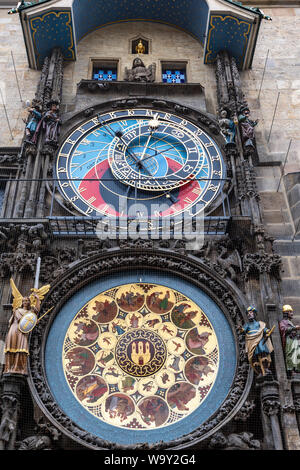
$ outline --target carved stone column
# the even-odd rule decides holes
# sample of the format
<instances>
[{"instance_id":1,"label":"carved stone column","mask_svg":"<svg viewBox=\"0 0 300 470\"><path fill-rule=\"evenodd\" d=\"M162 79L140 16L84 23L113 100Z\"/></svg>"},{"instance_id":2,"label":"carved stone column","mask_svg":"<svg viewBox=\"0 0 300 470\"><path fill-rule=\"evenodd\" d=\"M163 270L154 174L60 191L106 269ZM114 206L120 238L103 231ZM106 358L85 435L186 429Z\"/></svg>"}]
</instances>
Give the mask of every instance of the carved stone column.
<instances>
[{"instance_id":1,"label":"carved stone column","mask_svg":"<svg viewBox=\"0 0 300 470\"><path fill-rule=\"evenodd\" d=\"M281 407L279 397L278 386L278 382L272 380L270 381L266 379L260 383L261 390L260 392L262 408L262 418L265 437L266 440L269 440L268 444L268 448L272 448L272 447L276 450L283 450L283 444L280 427L279 418L279 412Z\"/></svg>"},{"instance_id":2,"label":"carved stone column","mask_svg":"<svg viewBox=\"0 0 300 470\"><path fill-rule=\"evenodd\" d=\"M50 157L54 155L56 149L56 145L51 146L51 151L48 151L49 145L43 145L44 136L41 133L37 145L36 157L30 166L30 175L32 179L27 200L25 207L25 217L29 218L34 216L43 212L41 207L44 202L46 181L45 183ZM63 77L63 57L60 49L54 49L49 59L46 57L36 95L36 99L42 104L42 109L44 113L47 111L48 103L52 101L56 101L59 107L61 101Z\"/></svg>"},{"instance_id":3,"label":"carved stone column","mask_svg":"<svg viewBox=\"0 0 300 470\"><path fill-rule=\"evenodd\" d=\"M21 189L20 197L16 205L14 212L14 217L19 218L23 217L24 213L25 206L31 182L30 181L32 174L32 165L37 153L36 147L32 145L24 151L23 155L26 159L26 168L24 176L24 180Z\"/></svg>"},{"instance_id":4,"label":"carved stone column","mask_svg":"<svg viewBox=\"0 0 300 470\"><path fill-rule=\"evenodd\" d=\"M48 174L49 167L49 163L55 151L55 149L51 148L48 147L50 146L44 146L44 147L41 153L42 153L43 157L42 170L41 168L42 173L41 175L42 179L40 187L38 199L37 204L36 216L39 217L43 218L46 214L45 213L45 207L46 185L46 181Z\"/></svg>"},{"instance_id":5,"label":"carved stone column","mask_svg":"<svg viewBox=\"0 0 300 470\"><path fill-rule=\"evenodd\" d=\"M21 407L21 401L26 384L26 377L18 374L3 374L1 381L1 389L0 404L1 412L0 435L0 450L13 450L15 447L16 436L17 430Z\"/></svg>"},{"instance_id":6,"label":"carved stone column","mask_svg":"<svg viewBox=\"0 0 300 470\"><path fill-rule=\"evenodd\" d=\"M256 146L254 141L253 147L249 145L245 146L243 138L243 130L239 121L240 118L245 126L249 122L250 127L250 119L247 120L245 116L242 119L242 110L248 107L243 92L239 72L234 58L230 56L227 51L223 51L218 54L216 68L217 91L218 101L218 113L220 118L223 111L227 112L227 118L234 122L235 132L234 142L225 145L226 154L230 155L231 159L237 203L240 207L240 213L243 215L251 215L256 224L260 222L260 213L258 201L258 195L256 187L252 161L252 155L256 154ZM253 149L252 154L248 149Z\"/></svg>"},{"instance_id":7,"label":"carved stone column","mask_svg":"<svg viewBox=\"0 0 300 470\"><path fill-rule=\"evenodd\" d=\"M291 381L291 385L293 397L294 412L296 413L296 417L299 430L300 428L300 374L298 373L299 374L295 374Z\"/></svg>"},{"instance_id":8,"label":"carved stone column","mask_svg":"<svg viewBox=\"0 0 300 470\"><path fill-rule=\"evenodd\" d=\"M283 437L284 447L288 449L300 448L300 437L296 417L291 387L286 377L284 361L282 355L282 347L278 327L278 306L281 302L280 287L281 257L273 252L273 240L266 234L261 213L260 199L255 180L254 165L258 160L254 131L257 121L252 121L245 97L243 93L240 75L234 58L230 57L228 52L224 51L218 54L216 70L219 116L225 108L228 117L232 120L237 116L236 131L234 143L224 144L226 155L230 155L231 168L235 191L235 202L240 214L251 218L251 228L249 233L245 233L245 238L248 249L243 253L242 262L244 277L244 291L249 303L255 305L263 320L268 328L275 327L272 338L274 348L273 359L273 368L278 384L276 393L274 397L265 384L261 390L264 403L263 421L265 440L269 440L269 430L272 428L273 442L268 442L267 448L282 448L283 444L280 435L278 416L281 420L283 427ZM278 400L278 410L275 404Z\"/></svg>"}]
</instances>

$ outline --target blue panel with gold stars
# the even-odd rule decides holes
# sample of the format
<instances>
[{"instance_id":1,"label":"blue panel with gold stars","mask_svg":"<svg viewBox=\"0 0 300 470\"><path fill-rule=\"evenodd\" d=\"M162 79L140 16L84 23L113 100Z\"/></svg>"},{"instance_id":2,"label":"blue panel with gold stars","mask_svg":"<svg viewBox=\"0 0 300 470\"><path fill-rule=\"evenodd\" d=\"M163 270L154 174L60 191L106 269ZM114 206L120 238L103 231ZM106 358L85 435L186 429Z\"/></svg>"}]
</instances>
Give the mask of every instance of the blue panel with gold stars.
<instances>
[{"instance_id":1,"label":"blue panel with gold stars","mask_svg":"<svg viewBox=\"0 0 300 470\"><path fill-rule=\"evenodd\" d=\"M60 47L63 54L64 60L71 61L76 59L75 44L73 32L73 27L71 10L65 11L56 11L54 10L38 16L34 17L30 19L30 25L33 45L36 56L37 65L38 69L42 66L45 58L50 55L54 47Z\"/></svg>"},{"instance_id":2,"label":"blue panel with gold stars","mask_svg":"<svg viewBox=\"0 0 300 470\"><path fill-rule=\"evenodd\" d=\"M45 364L47 379L52 393L60 407L77 425L99 437L121 444L131 444L142 442L170 441L193 431L214 414L226 398L234 378L236 363L236 350L233 333L225 316L213 300L197 287L184 280L172 275L151 271L131 270L96 281L81 289L64 305L51 326L45 347Z\"/></svg>"},{"instance_id":3,"label":"blue panel with gold stars","mask_svg":"<svg viewBox=\"0 0 300 470\"><path fill-rule=\"evenodd\" d=\"M227 50L236 60L238 67L242 69L244 58L247 48L252 26L250 22L245 21L230 15L212 14L210 18L208 31L205 55L205 63L214 63L217 55L220 50Z\"/></svg>"},{"instance_id":4,"label":"blue panel with gold stars","mask_svg":"<svg viewBox=\"0 0 300 470\"><path fill-rule=\"evenodd\" d=\"M202 44L204 42L208 11L208 6L205 0L162 0L158 1L142 0L111 0L108 2L105 0L94 0L91 2L87 0L74 0L73 5L73 13L76 25L76 37L78 41L84 36L99 27L116 22L141 20L144 21L156 21L176 26L191 33L199 39Z\"/></svg>"}]
</instances>

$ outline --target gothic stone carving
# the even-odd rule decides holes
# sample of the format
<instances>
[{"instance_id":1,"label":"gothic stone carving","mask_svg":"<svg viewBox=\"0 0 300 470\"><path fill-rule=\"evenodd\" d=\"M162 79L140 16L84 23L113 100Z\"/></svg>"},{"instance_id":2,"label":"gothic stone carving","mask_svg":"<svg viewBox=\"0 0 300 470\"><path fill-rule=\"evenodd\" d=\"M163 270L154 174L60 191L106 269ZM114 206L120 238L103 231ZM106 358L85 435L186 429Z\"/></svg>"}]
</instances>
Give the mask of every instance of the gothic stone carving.
<instances>
[{"instance_id":1,"label":"gothic stone carving","mask_svg":"<svg viewBox=\"0 0 300 470\"><path fill-rule=\"evenodd\" d=\"M274 253L261 253L258 252L254 253L248 253L244 255L243 259L243 263L245 280L247 280L252 276L258 279L260 274L264 273L273 274L278 280L280 276L281 264L281 257Z\"/></svg>"},{"instance_id":2,"label":"gothic stone carving","mask_svg":"<svg viewBox=\"0 0 300 470\"><path fill-rule=\"evenodd\" d=\"M23 272L24 270L28 270L34 273L36 264L37 257L49 248L50 242L49 234L46 227L42 224L35 224L31 225L22 223L18 224L11 223L7 225L2 224L0 227L0 245L1 249L0 260L0 277L10 276L14 273Z\"/></svg>"},{"instance_id":3,"label":"gothic stone carving","mask_svg":"<svg viewBox=\"0 0 300 470\"><path fill-rule=\"evenodd\" d=\"M35 427L35 434L26 438L20 442L16 442L16 446L17 450L28 450L32 451L37 450L55 450L55 444L59 439L61 437L61 433L42 416Z\"/></svg>"},{"instance_id":4,"label":"gothic stone carving","mask_svg":"<svg viewBox=\"0 0 300 470\"><path fill-rule=\"evenodd\" d=\"M222 431L215 433L210 442L208 446L212 449L221 450L261 450L261 444L259 440L253 438L253 434L248 432L232 433L226 436Z\"/></svg>"},{"instance_id":5,"label":"gothic stone carving","mask_svg":"<svg viewBox=\"0 0 300 470\"><path fill-rule=\"evenodd\" d=\"M20 408L20 404L15 396L6 395L1 397L1 411L0 436L0 444L2 441L2 448L7 450L10 446L10 442L14 433L16 429L17 423L17 417L19 413Z\"/></svg>"}]
</instances>

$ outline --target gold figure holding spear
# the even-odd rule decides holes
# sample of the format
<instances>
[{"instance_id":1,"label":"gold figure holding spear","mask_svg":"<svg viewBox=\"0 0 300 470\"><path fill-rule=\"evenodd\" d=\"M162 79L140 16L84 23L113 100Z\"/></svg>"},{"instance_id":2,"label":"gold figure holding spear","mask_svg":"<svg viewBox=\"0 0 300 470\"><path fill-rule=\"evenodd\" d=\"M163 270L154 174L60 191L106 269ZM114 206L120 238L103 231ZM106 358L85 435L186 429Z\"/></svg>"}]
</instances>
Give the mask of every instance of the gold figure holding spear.
<instances>
[{"instance_id":1,"label":"gold figure holding spear","mask_svg":"<svg viewBox=\"0 0 300 470\"><path fill-rule=\"evenodd\" d=\"M53 308L49 309L39 320L37 317L40 307L41 301L50 289L50 285L46 285L39 288L33 288L30 295L24 297L17 288L12 278L10 278L10 284L12 289L13 301L12 306L13 312L9 322L9 329L6 337L4 353L5 353L5 362L4 373L15 373L25 375L27 375L27 358L29 354L28 339L28 334L36 325L41 318Z\"/></svg>"}]
</instances>

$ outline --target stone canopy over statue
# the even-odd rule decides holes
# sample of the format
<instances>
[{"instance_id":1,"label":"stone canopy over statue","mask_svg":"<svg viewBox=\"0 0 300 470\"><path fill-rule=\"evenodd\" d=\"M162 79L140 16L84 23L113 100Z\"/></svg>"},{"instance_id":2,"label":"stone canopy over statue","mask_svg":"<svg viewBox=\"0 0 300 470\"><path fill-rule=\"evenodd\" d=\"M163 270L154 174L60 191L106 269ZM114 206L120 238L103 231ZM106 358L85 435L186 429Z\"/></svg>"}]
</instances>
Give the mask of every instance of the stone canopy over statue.
<instances>
[{"instance_id":1,"label":"stone canopy over statue","mask_svg":"<svg viewBox=\"0 0 300 470\"><path fill-rule=\"evenodd\" d=\"M154 63L146 67L144 63L140 57L136 57L133 61L132 69L125 68L125 76L124 80L131 82L154 82L155 78L156 65Z\"/></svg>"},{"instance_id":2,"label":"stone canopy over statue","mask_svg":"<svg viewBox=\"0 0 300 470\"><path fill-rule=\"evenodd\" d=\"M9 329L6 337L4 350L5 356L5 362L4 373L20 374L27 375L27 358L29 354L28 338L28 334L37 323L37 315L40 309L40 303L50 288L50 285L46 285L38 289L31 289L32 293L28 296L24 296L20 293L12 279L11 278L10 283L12 289L13 301L12 305L13 311L12 315L9 321Z\"/></svg>"}]
</instances>

